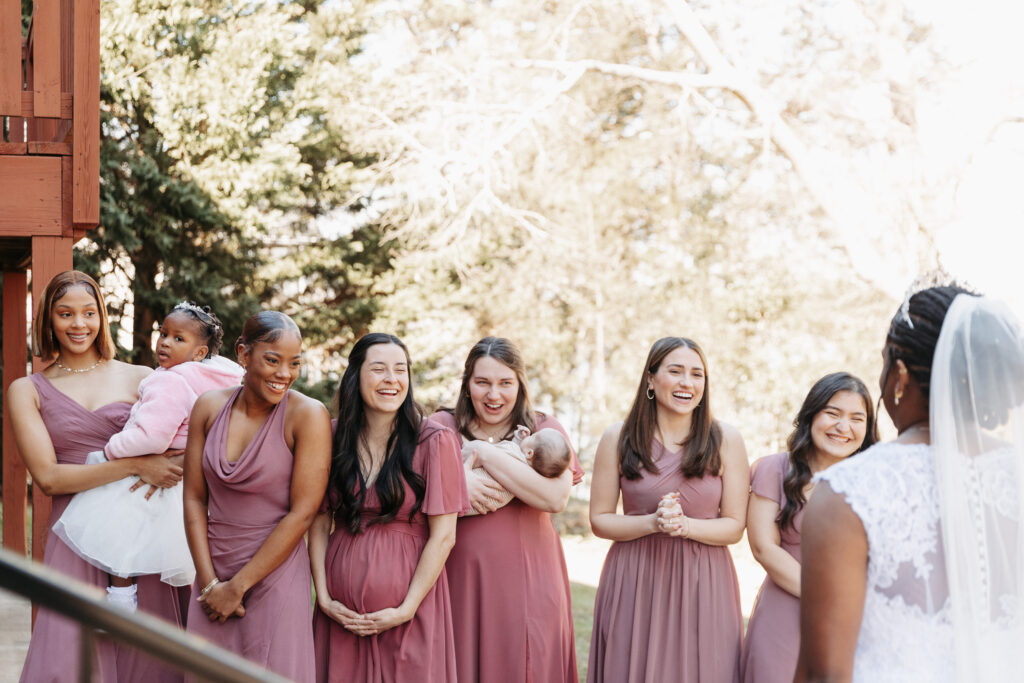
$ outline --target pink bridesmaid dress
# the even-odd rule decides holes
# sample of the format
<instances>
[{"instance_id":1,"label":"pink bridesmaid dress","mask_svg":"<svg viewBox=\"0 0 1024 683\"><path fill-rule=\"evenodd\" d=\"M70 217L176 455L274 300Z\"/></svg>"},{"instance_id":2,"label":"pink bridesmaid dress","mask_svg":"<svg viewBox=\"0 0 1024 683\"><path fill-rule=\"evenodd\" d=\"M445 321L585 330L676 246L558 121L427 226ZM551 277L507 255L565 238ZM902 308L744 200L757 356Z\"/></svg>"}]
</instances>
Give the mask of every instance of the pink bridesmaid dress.
<instances>
[{"instance_id":1,"label":"pink bridesmaid dress","mask_svg":"<svg viewBox=\"0 0 1024 683\"><path fill-rule=\"evenodd\" d=\"M329 538L325 559L328 589L333 599L362 614L400 605L405 598L429 534L427 516L463 513L470 509L463 474L460 448L456 435L429 419L421 423L418 443L413 458L413 469L424 478L426 487L420 511L413 515L414 493L406 483L404 501L396 517L387 523L365 524L380 513L380 503L374 488L367 489L362 514L364 526L358 535L339 523ZM443 570L410 621L371 637L355 636L317 608L313 623L317 682L400 683L409 682L456 683L454 640L448 578ZM328 496L338 496L338 491L329 491Z\"/></svg>"},{"instance_id":2,"label":"pink bridesmaid dress","mask_svg":"<svg viewBox=\"0 0 1024 683\"><path fill-rule=\"evenodd\" d=\"M289 392L271 412L263 425L235 462L229 462L225 456L231 409L242 387L238 387L210 426L203 453L202 466L208 490L208 535L211 558L218 577L230 578L247 563L290 509L290 484L293 466L293 455L285 440L284 427ZM307 546L301 539L282 563L248 591L243 600L245 617L230 617L223 624L209 619L198 602L199 586L193 584L187 630L289 679L302 682L314 680L312 632L311 584Z\"/></svg>"},{"instance_id":3,"label":"pink bridesmaid dress","mask_svg":"<svg viewBox=\"0 0 1024 683\"><path fill-rule=\"evenodd\" d=\"M50 436L58 463L83 465L89 452L103 449L110 437L120 432L129 415L131 404L124 402L109 403L91 412L60 391L39 372L30 376L39 396L40 414ZM46 609L39 610L20 680L24 683L61 682L78 680L79 647L79 624ZM97 648L96 669L98 680L103 682L152 681L169 683L182 680L182 674L132 648L102 640ZM42 563L76 579L105 589L108 584L107 574L81 558L53 533L48 533ZM158 575L137 577L139 609L162 618L179 627L183 624L177 589L160 581ZM49 526L56 522L69 504L73 494L53 495Z\"/></svg>"},{"instance_id":4,"label":"pink bridesmaid dress","mask_svg":"<svg viewBox=\"0 0 1024 683\"><path fill-rule=\"evenodd\" d=\"M446 564L452 591L451 597L455 631L455 645L459 681L490 683L574 683L578 681L569 583L561 542L548 513L533 508L514 498L508 505L490 514L460 518L456 542ZM536 430L549 427L565 431L555 418L538 415ZM433 418L454 431L456 427L454 415L440 411ZM574 452L571 465L576 483L584 475Z\"/></svg>"},{"instance_id":5,"label":"pink bridesmaid dress","mask_svg":"<svg viewBox=\"0 0 1024 683\"><path fill-rule=\"evenodd\" d=\"M614 542L606 556L595 600L588 678L589 683L662 683L666 681L685 681L689 683L734 683L738 681L742 623L737 575L728 549L659 533L624 542ZM721 476L706 475L701 478L685 478L680 471L682 451L672 452L655 440L652 455L661 473L655 475L645 471L641 478L633 480L619 477L625 515L640 515L654 513L663 494L678 490L685 515L701 519L718 518L723 486Z\"/></svg>"},{"instance_id":6,"label":"pink bridesmaid dress","mask_svg":"<svg viewBox=\"0 0 1024 683\"><path fill-rule=\"evenodd\" d=\"M799 650L799 598L782 589L767 576L760 589L748 622L742 657L743 683L790 683L794 678ZM760 459L753 465L751 489L753 493L784 505L783 481L789 467L788 453L783 452ZM800 532L804 510L802 507L793 518L793 525L780 529L781 547L800 563L801 559Z\"/></svg>"}]
</instances>

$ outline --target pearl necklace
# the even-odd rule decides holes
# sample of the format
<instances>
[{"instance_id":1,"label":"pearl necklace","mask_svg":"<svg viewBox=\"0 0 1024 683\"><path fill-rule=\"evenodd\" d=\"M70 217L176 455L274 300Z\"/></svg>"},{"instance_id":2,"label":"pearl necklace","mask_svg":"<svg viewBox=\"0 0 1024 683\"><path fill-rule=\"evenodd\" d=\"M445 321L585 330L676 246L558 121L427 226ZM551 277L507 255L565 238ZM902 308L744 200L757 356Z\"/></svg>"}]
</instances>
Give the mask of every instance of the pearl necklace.
<instances>
[{"instance_id":1,"label":"pearl necklace","mask_svg":"<svg viewBox=\"0 0 1024 683\"><path fill-rule=\"evenodd\" d=\"M102 358L100 358L87 368L79 369L72 368L61 363L59 355L54 363L58 368L74 374L83 374L91 371L107 360Z\"/></svg>"}]
</instances>

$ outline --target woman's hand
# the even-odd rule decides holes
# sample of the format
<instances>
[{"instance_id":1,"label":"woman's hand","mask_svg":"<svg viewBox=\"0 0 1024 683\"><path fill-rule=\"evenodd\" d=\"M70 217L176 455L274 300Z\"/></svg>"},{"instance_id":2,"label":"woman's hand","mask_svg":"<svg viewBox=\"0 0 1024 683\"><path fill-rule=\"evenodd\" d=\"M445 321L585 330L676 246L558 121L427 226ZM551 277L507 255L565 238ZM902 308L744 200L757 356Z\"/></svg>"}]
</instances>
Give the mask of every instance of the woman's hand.
<instances>
[{"instance_id":1,"label":"woman's hand","mask_svg":"<svg viewBox=\"0 0 1024 683\"><path fill-rule=\"evenodd\" d=\"M183 468L180 464L176 464L173 460L162 455L150 455L133 458L133 464L141 481L152 486L163 488L169 488L174 486L182 480Z\"/></svg>"},{"instance_id":2,"label":"woman's hand","mask_svg":"<svg viewBox=\"0 0 1024 683\"><path fill-rule=\"evenodd\" d=\"M328 598L319 604L320 609L329 617L347 630L358 636L364 636L371 635L376 632L374 624L369 618L350 609L339 601Z\"/></svg>"},{"instance_id":3,"label":"woman's hand","mask_svg":"<svg viewBox=\"0 0 1024 683\"><path fill-rule=\"evenodd\" d=\"M396 608L388 608L364 615L365 619L369 621L371 625L372 632L366 635L375 635L405 623L411 620L415 613L414 611L410 613L401 606Z\"/></svg>"},{"instance_id":4,"label":"woman's hand","mask_svg":"<svg viewBox=\"0 0 1024 683\"><path fill-rule=\"evenodd\" d=\"M506 492L495 482L476 475L472 473L472 460L464 465L468 496L473 510L478 514L483 515L498 509L502 506L497 498Z\"/></svg>"},{"instance_id":5,"label":"woman's hand","mask_svg":"<svg viewBox=\"0 0 1024 683\"><path fill-rule=\"evenodd\" d=\"M656 513L658 530L671 536L687 538L689 531L689 519L683 513L678 492L671 492L664 495L660 501Z\"/></svg>"},{"instance_id":6,"label":"woman's hand","mask_svg":"<svg viewBox=\"0 0 1024 683\"><path fill-rule=\"evenodd\" d=\"M219 621L223 624L230 616L244 617L245 611L242 601L244 593L231 581L217 583L205 595L201 595L198 599L204 611L211 621Z\"/></svg>"},{"instance_id":7,"label":"woman's hand","mask_svg":"<svg viewBox=\"0 0 1024 683\"><path fill-rule=\"evenodd\" d=\"M168 450L158 456L166 458L168 463L183 468L184 460L184 449L168 449ZM145 495L146 501L161 488L168 488L168 487L155 484L150 484L149 488ZM128 491L133 492L148 483L141 478Z\"/></svg>"}]
</instances>

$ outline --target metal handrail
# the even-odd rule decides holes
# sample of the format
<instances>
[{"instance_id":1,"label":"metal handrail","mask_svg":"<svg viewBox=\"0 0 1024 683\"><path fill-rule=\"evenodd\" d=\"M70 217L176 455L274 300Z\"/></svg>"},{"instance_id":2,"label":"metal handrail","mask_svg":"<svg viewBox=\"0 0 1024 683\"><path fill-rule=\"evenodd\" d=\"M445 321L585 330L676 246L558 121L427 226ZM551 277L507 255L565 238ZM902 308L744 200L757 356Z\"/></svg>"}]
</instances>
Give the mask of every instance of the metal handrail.
<instances>
[{"instance_id":1,"label":"metal handrail","mask_svg":"<svg viewBox=\"0 0 1024 683\"><path fill-rule=\"evenodd\" d=\"M156 617L140 612L131 613L109 605L100 590L7 550L0 550L0 587L21 595L44 607L77 621L82 627L80 661L82 682L91 680L95 630L102 630L109 637L132 646L202 680L221 681L229 683L288 683L286 679L199 637L185 632Z\"/></svg>"}]
</instances>

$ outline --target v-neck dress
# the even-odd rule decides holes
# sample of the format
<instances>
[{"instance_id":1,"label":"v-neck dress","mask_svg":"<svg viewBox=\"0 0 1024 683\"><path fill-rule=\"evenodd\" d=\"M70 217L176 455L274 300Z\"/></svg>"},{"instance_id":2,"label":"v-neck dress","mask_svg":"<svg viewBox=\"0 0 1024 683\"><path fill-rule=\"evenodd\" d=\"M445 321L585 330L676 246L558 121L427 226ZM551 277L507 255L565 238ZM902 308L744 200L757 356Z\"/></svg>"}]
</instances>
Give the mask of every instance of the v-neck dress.
<instances>
[{"instance_id":1,"label":"v-neck dress","mask_svg":"<svg viewBox=\"0 0 1024 683\"><path fill-rule=\"evenodd\" d=\"M58 389L40 373L29 375L39 397L40 414L49 434L58 464L83 465L89 452L102 449L110 438L122 430L132 406L126 402L115 402L90 411ZM20 680L24 683L78 680L80 627L77 623L40 607ZM106 682L125 681L170 682L182 680L182 674L132 648L102 640L97 648L96 665L97 680ZM53 533L47 533L43 564L78 580L105 589L108 584L107 574L85 561ZM139 609L162 618L179 627L182 623L178 592L155 575L137 577ZM74 494L53 495L48 528L58 521Z\"/></svg>"},{"instance_id":2,"label":"v-neck dress","mask_svg":"<svg viewBox=\"0 0 1024 683\"><path fill-rule=\"evenodd\" d=\"M235 462L225 459L231 410L242 387L234 392L211 424L203 452L202 467L208 491L208 539L211 558L216 574L222 581L230 579L252 558L290 508L290 485L293 467L293 454L285 441L284 426L289 392L274 409ZM312 681L314 677L312 630L311 585L307 547L301 538L287 558L273 571L249 589L243 599L245 617L230 617L223 623L209 620L198 601L200 586L193 585L187 630L291 680Z\"/></svg>"},{"instance_id":3,"label":"v-neck dress","mask_svg":"<svg viewBox=\"0 0 1024 683\"><path fill-rule=\"evenodd\" d=\"M328 540L325 561L328 590L333 599L362 614L398 606L404 600L429 537L428 516L463 513L470 509L464 478L458 438L453 432L430 420L422 421L411 468L424 479L425 489L420 510L413 515L414 493L405 483L405 498L395 518L386 523L368 524L382 509L374 487L367 489L361 514L362 529L356 535L339 522ZM314 626L318 683L456 683L456 667L449 582L444 568L420 604L412 620L373 636L357 637L317 608ZM334 501L341 493L332 487L327 496Z\"/></svg>"},{"instance_id":4,"label":"v-neck dress","mask_svg":"<svg viewBox=\"0 0 1024 683\"><path fill-rule=\"evenodd\" d=\"M658 533L612 544L604 563L595 600L588 677L588 683L660 683L666 681L685 681L689 683L734 683L738 682L742 624L737 575L728 548ZM619 478L625 515L641 515L654 513L663 494L678 490L682 509L689 518L713 519L719 516L723 485L720 475L686 478L680 471L682 451L671 452L655 439L651 453L660 472L656 475L644 470L640 479Z\"/></svg>"},{"instance_id":5,"label":"v-neck dress","mask_svg":"<svg viewBox=\"0 0 1024 683\"><path fill-rule=\"evenodd\" d=\"M446 563L450 584L459 681L490 683L578 683L570 587L562 545L549 513L538 510L515 498L508 505L484 515L462 517L458 520L456 543ZM553 417L537 414L536 429L555 428L571 443L562 425ZM453 413L440 411L431 418L454 431L458 431ZM583 471L573 450L570 464L574 485L582 479Z\"/></svg>"}]
</instances>

